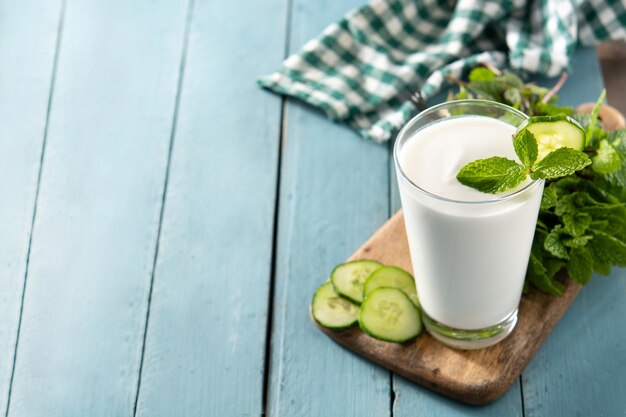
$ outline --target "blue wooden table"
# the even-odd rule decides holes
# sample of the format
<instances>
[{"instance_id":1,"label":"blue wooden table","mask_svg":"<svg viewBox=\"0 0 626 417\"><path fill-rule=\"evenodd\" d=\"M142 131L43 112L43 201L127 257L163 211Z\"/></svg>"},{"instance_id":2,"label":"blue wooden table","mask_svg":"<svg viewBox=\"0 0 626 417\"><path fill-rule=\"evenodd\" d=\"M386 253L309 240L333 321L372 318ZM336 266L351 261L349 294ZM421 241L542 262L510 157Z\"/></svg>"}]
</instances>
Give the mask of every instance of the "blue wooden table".
<instances>
[{"instance_id":1,"label":"blue wooden table","mask_svg":"<svg viewBox=\"0 0 626 417\"><path fill-rule=\"evenodd\" d=\"M615 270L610 278L594 277L513 388L499 401L487 407L467 407L425 390L333 344L309 323L308 306L311 295L333 266L347 257L399 207L388 147L365 142L347 128L329 122L315 110L257 89L254 77L274 71L282 59L362 0L166 1L138 0L0 0L0 414L8 416L358 416L625 416L626 407L626 270ZM572 76L561 96L566 104L595 100L602 86L594 51L578 51Z\"/></svg>"}]
</instances>

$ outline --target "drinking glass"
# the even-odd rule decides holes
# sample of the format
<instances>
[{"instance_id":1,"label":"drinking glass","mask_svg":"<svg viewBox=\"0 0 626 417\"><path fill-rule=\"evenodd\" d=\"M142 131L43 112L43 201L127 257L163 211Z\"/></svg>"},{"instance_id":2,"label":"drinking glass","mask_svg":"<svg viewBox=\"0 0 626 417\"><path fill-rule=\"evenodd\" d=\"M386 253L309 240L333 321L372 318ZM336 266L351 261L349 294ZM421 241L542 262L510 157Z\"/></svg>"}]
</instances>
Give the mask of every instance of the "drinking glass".
<instances>
[{"instance_id":1,"label":"drinking glass","mask_svg":"<svg viewBox=\"0 0 626 417\"><path fill-rule=\"evenodd\" d=\"M419 186L407 176L400 157L406 144L416 133L430 125L468 116L494 118L516 127L523 123L528 117L521 112L503 104L482 100L459 100L436 105L416 115L399 132L394 148L394 159L415 280L425 326L431 335L445 344L462 349L475 349L490 346L502 340L512 332L517 322L517 314L544 185L544 180L531 181L508 195L494 195L479 201L462 201L444 197ZM512 141L511 135L504 135L503 139Z\"/></svg>"}]
</instances>

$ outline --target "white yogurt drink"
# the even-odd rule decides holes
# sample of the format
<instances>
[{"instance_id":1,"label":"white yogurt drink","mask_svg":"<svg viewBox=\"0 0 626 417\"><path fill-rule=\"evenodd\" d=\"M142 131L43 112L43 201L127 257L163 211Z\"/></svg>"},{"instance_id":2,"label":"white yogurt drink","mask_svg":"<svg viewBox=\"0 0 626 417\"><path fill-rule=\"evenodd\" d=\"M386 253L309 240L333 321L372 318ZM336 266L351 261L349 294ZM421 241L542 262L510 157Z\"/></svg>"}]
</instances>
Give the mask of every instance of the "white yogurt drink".
<instances>
[{"instance_id":1,"label":"white yogurt drink","mask_svg":"<svg viewBox=\"0 0 626 417\"><path fill-rule=\"evenodd\" d=\"M489 346L504 338L512 331L517 319L517 310L521 295L543 189L543 181L526 181L515 189L500 195L486 194L461 184L455 177L460 169L469 162L494 156L501 156L516 160L512 138L517 126L525 120L525 115L511 108L497 103L473 100L444 103L421 113L409 122L399 134L394 151L399 186L416 285L427 329L435 337L452 346L468 349Z\"/></svg>"}]
</instances>

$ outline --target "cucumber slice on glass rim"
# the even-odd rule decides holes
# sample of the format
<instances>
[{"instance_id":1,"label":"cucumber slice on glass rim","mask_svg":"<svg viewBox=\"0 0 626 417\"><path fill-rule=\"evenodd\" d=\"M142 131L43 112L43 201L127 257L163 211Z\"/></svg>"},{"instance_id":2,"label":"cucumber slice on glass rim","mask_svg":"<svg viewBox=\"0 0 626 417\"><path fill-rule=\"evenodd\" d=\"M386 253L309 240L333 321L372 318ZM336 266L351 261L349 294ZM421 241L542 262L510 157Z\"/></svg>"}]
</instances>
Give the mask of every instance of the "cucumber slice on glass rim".
<instances>
[{"instance_id":1,"label":"cucumber slice on glass rim","mask_svg":"<svg viewBox=\"0 0 626 417\"><path fill-rule=\"evenodd\" d=\"M420 312L404 292L396 288L381 287L376 289L367 296L361 307L359 317L359 326L366 333L375 338L386 341L399 343L408 341L418 336L422 331L422 325Z\"/></svg>"},{"instance_id":2,"label":"cucumber slice on glass rim","mask_svg":"<svg viewBox=\"0 0 626 417\"><path fill-rule=\"evenodd\" d=\"M359 307L346 299L338 295L334 290L330 282L326 282L318 288L313 298L311 306L312 315L316 322L325 327L331 329L344 329L352 326L357 322L359 313Z\"/></svg>"},{"instance_id":3,"label":"cucumber slice on glass rim","mask_svg":"<svg viewBox=\"0 0 626 417\"><path fill-rule=\"evenodd\" d=\"M339 294L358 304L363 301L363 289L365 282L372 272L381 267L382 264L373 260L355 260L338 265L331 273L331 280L334 290Z\"/></svg>"},{"instance_id":4,"label":"cucumber slice on glass rim","mask_svg":"<svg viewBox=\"0 0 626 417\"><path fill-rule=\"evenodd\" d=\"M537 116L530 118L519 127L518 131L525 129L534 134L538 147L538 152L537 161L543 159L546 155L555 150L562 147L567 147L581 152L584 148L586 140L586 133L579 123L572 118L567 116Z\"/></svg>"}]
</instances>

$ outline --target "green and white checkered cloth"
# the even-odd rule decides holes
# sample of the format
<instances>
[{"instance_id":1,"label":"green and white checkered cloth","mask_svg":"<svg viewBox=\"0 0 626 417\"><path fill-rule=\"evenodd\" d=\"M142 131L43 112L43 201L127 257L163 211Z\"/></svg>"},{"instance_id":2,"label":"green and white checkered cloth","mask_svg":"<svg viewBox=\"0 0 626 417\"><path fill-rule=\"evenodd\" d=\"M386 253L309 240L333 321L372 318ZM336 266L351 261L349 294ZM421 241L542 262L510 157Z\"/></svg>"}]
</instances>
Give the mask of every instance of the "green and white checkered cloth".
<instances>
[{"instance_id":1,"label":"green and white checkered cloth","mask_svg":"<svg viewBox=\"0 0 626 417\"><path fill-rule=\"evenodd\" d=\"M327 27L319 37L306 43L302 50L285 60L280 71L259 79L259 84L278 93L293 96L323 110L329 118L347 123L364 137L379 142L387 140L418 110L408 96L417 91L426 99L437 93L444 85L446 74L458 77L478 63L489 63L500 68L507 66L519 71L553 76L567 70L570 58L577 45L589 46L604 40L626 40L626 8L624 0L537 0L531 1L509 0L375 0L368 5L349 13L340 21Z\"/></svg>"}]
</instances>

